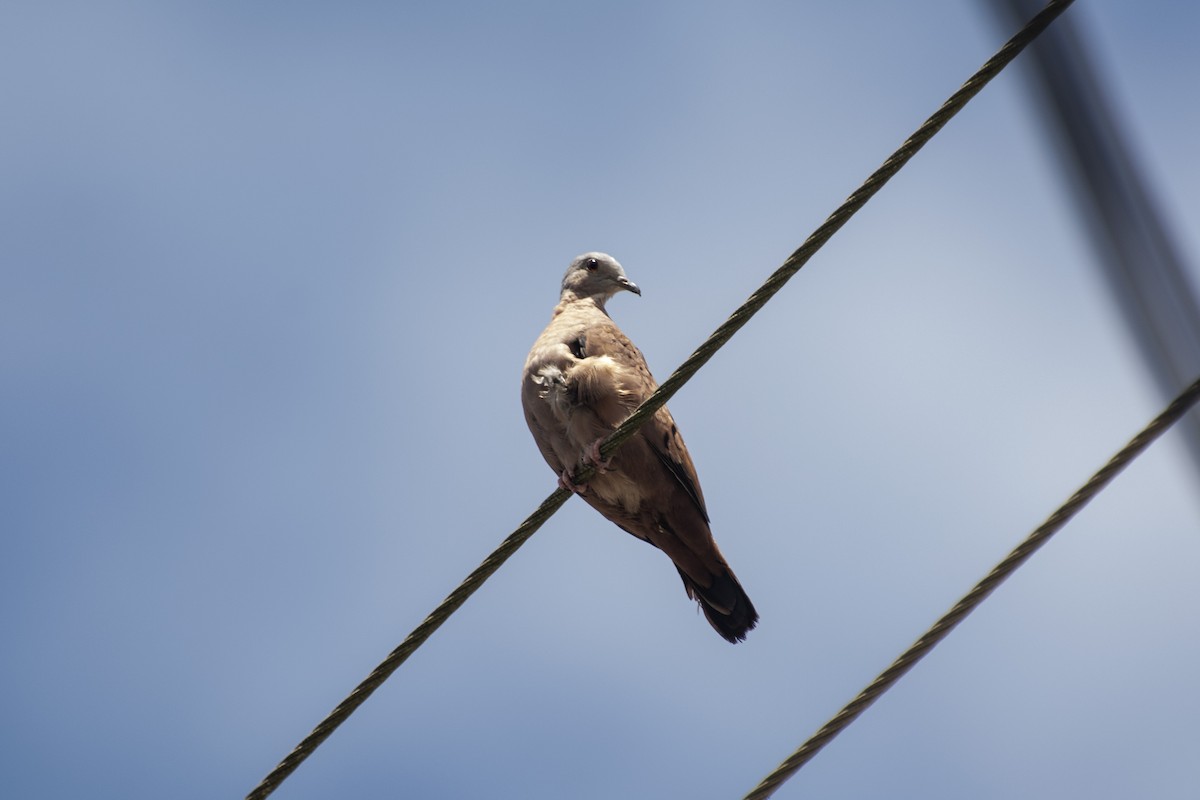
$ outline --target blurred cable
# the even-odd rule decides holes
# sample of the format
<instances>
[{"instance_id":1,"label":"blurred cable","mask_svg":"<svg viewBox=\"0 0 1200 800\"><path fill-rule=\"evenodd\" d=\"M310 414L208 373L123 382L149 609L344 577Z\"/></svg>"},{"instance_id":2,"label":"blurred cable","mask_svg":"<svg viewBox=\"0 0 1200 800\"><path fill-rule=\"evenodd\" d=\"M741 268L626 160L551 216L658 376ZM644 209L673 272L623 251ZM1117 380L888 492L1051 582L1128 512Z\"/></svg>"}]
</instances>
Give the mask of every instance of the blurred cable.
<instances>
[{"instance_id":1,"label":"blurred cable","mask_svg":"<svg viewBox=\"0 0 1200 800\"><path fill-rule=\"evenodd\" d=\"M1137 344L1164 400L1172 396L1200 371L1200 302L1180 249L1161 214L1151 186L1123 132L1101 80L1097 77L1083 28L1076 19L1065 18L1030 48L1027 71L1041 118L1054 143L1065 181L1088 233L1111 294ZM1039 0L988 0L1004 29L1038 9ZM1183 419L1184 441L1200 473L1200 412Z\"/></svg>"}]
</instances>

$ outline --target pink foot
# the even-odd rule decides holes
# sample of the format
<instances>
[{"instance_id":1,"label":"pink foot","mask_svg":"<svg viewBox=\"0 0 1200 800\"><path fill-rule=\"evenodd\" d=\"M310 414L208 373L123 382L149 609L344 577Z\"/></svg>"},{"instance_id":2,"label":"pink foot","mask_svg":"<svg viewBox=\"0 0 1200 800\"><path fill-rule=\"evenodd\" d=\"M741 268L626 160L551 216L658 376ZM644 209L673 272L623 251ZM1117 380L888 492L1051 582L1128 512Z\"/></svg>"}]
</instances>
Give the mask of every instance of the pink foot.
<instances>
[{"instance_id":1,"label":"pink foot","mask_svg":"<svg viewBox=\"0 0 1200 800\"><path fill-rule=\"evenodd\" d=\"M606 459L601 459L600 447L605 438L601 438L594 441L584 456L584 463L595 467L597 474L605 474L610 467L612 462L612 458Z\"/></svg>"},{"instance_id":2,"label":"pink foot","mask_svg":"<svg viewBox=\"0 0 1200 800\"><path fill-rule=\"evenodd\" d=\"M559 487L580 495L586 494L587 489L586 483L578 484L572 483L570 470L564 469L559 476L558 481Z\"/></svg>"}]
</instances>

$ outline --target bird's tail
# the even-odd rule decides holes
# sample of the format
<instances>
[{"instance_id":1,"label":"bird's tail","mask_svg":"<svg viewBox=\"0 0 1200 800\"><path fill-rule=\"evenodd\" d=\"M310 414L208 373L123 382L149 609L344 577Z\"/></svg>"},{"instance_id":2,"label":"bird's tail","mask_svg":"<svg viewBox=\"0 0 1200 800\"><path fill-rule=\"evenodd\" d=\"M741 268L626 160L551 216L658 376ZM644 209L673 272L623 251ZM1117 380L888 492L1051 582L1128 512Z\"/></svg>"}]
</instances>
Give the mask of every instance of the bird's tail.
<instances>
[{"instance_id":1,"label":"bird's tail","mask_svg":"<svg viewBox=\"0 0 1200 800\"><path fill-rule=\"evenodd\" d=\"M721 636L731 643L743 641L750 630L754 628L759 618L754 606L731 570L727 566L722 573L713 575L709 587L703 587L679 569L688 597L696 600L708 621Z\"/></svg>"}]
</instances>

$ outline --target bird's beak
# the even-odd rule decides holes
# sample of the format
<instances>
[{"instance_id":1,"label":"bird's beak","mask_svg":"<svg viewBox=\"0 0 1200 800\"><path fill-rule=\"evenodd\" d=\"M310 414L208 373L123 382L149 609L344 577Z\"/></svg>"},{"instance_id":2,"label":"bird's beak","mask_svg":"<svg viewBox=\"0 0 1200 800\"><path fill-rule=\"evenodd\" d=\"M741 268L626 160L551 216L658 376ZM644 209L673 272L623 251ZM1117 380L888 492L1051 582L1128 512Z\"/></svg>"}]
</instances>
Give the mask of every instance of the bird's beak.
<instances>
[{"instance_id":1,"label":"bird's beak","mask_svg":"<svg viewBox=\"0 0 1200 800\"><path fill-rule=\"evenodd\" d=\"M627 278L621 275L617 280L618 285L622 288L640 296L642 295L640 288L634 283Z\"/></svg>"}]
</instances>

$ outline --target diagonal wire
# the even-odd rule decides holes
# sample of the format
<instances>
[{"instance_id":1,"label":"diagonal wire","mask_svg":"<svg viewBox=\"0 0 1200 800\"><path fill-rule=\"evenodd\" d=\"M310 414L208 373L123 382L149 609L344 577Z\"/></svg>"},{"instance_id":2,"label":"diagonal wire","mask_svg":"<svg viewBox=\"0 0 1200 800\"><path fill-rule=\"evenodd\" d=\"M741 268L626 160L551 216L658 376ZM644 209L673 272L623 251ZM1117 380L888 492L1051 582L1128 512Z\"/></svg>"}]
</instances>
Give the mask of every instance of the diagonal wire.
<instances>
[{"instance_id":1,"label":"diagonal wire","mask_svg":"<svg viewBox=\"0 0 1200 800\"><path fill-rule=\"evenodd\" d=\"M601 459L607 459L624 443L696 373L857 211L887 183L948 121L1057 17L1073 0L1052 0L1044 10L1035 16L933 114L763 283L675 372L610 435L600 447ZM246 800L261 800L269 795L419 647L456 611L471 595L564 504L571 494L562 488L554 492L469 575L445 600L248 794ZM585 482L595 474L592 466L584 466L571 479L576 483Z\"/></svg>"},{"instance_id":2,"label":"diagonal wire","mask_svg":"<svg viewBox=\"0 0 1200 800\"><path fill-rule=\"evenodd\" d=\"M518 549L570 498L570 492L559 488L546 498L538 508L512 533L419 625L331 712L246 796L246 800L260 800L267 797L343 722L419 647ZM582 476L576 476L575 482L583 480Z\"/></svg>"},{"instance_id":3,"label":"diagonal wire","mask_svg":"<svg viewBox=\"0 0 1200 800\"><path fill-rule=\"evenodd\" d=\"M1168 407L1115 455L1042 524L1014 549L983 579L867 687L814 734L746 796L743 800L764 800L789 779L938 644L967 616L1090 501L1144 450L1200 401L1200 380L1199 378L1170 403Z\"/></svg>"},{"instance_id":4,"label":"diagonal wire","mask_svg":"<svg viewBox=\"0 0 1200 800\"><path fill-rule=\"evenodd\" d=\"M798 272L817 251L970 100L1071 4L1073 0L1053 0L1036 15L972 76L931 116L840 206L805 241L724 324L719 327L600 447L601 456L606 458L635 433L644 421L662 406L769 300Z\"/></svg>"}]
</instances>

